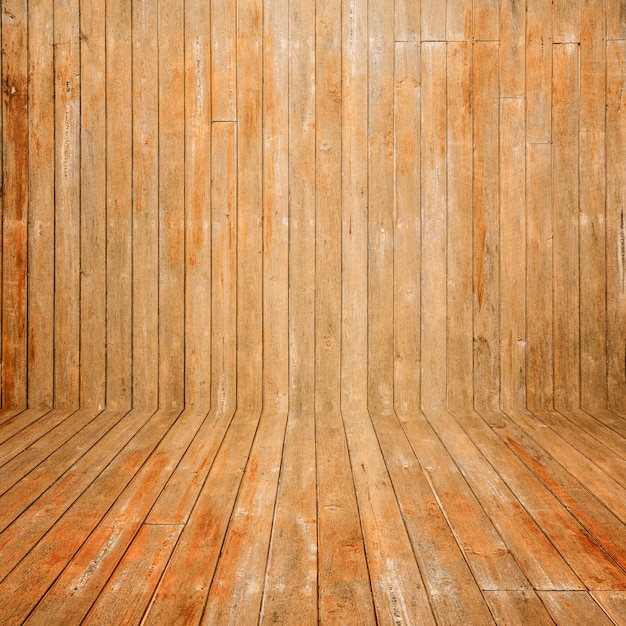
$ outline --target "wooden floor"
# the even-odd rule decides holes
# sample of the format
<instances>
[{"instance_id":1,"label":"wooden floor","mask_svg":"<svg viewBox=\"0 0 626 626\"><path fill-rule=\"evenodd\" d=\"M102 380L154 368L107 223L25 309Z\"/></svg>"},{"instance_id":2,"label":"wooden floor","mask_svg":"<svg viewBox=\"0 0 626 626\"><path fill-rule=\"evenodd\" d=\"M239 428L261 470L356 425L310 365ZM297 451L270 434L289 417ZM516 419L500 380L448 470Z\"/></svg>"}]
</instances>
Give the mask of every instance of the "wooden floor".
<instances>
[{"instance_id":1,"label":"wooden floor","mask_svg":"<svg viewBox=\"0 0 626 626\"><path fill-rule=\"evenodd\" d=\"M2 414L0 454L0 612L3 624L280 624L542 624L583 625L626 624L626 419L612 413L451 413L436 410L429 414L324 413L182 412L28 412Z\"/></svg>"}]
</instances>

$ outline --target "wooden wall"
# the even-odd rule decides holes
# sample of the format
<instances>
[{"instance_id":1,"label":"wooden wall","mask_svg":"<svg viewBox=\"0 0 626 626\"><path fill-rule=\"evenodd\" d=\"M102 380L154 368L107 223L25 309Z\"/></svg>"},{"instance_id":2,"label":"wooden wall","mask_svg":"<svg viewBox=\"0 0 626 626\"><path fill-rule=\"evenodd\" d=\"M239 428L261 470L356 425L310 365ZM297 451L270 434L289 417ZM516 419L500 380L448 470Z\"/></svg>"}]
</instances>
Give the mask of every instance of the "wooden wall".
<instances>
[{"instance_id":1,"label":"wooden wall","mask_svg":"<svg viewBox=\"0 0 626 626\"><path fill-rule=\"evenodd\" d=\"M2 408L18 408L242 408L310 415L313 411L410 410L528 407L626 411L626 3L622 0L387 0L3 0L1 36L2 235L1 240Z\"/></svg>"}]
</instances>

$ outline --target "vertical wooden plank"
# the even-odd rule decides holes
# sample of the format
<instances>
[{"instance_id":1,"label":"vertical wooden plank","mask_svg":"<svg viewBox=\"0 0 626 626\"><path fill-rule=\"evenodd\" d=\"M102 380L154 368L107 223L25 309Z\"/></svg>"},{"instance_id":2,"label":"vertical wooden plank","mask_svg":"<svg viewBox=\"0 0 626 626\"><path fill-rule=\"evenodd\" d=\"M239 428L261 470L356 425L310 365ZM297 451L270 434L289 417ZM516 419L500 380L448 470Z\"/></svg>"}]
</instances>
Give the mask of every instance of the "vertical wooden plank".
<instances>
[{"instance_id":1,"label":"vertical wooden plank","mask_svg":"<svg viewBox=\"0 0 626 626\"><path fill-rule=\"evenodd\" d=\"M578 407L580 400L579 361L579 302L579 239L578 216L579 208L578 185L578 123L579 105L578 46L574 44L555 44L553 48L554 85L553 92L553 173L554 297L554 351L555 407Z\"/></svg>"},{"instance_id":2,"label":"vertical wooden plank","mask_svg":"<svg viewBox=\"0 0 626 626\"><path fill-rule=\"evenodd\" d=\"M287 0L280 2L264 0L263 103L263 330L263 404L265 410L286 411L288 407L289 364L288 331L288 240L289 236L288 185L289 163L288 157L289 135L288 81L289 75L289 17Z\"/></svg>"},{"instance_id":3,"label":"vertical wooden plank","mask_svg":"<svg viewBox=\"0 0 626 626\"><path fill-rule=\"evenodd\" d=\"M316 392L315 407L317 412L338 411L340 404L341 295L341 151L342 140L341 61L341 0L330 0L317 6L316 23L316 210L315 221L316 225L315 278L316 313L315 329L316 335Z\"/></svg>"},{"instance_id":4,"label":"vertical wooden plank","mask_svg":"<svg viewBox=\"0 0 626 626\"><path fill-rule=\"evenodd\" d=\"M55 83L55 324L55 407L60 408L76 408L79 403L79 352L80 334L79 330L80 306L79 296L80 282L80 131L79 4L78 0L54 0Z\"/></svg>"},{"instance_id":5,"label":"vertical wooden plank","mask_svg":"<svg viewBox=\"0 0 626 626\"><path fill-rule=\"evenodd\" d=\"M524 96L526 92L526 74L525 69L526 52L525 48L526 42L526 3L515 0L502 0L500 7L500 46L499 50L500 92L501 97L515 97Z\"/></svg>"},{"instance_id":6,"label":"vertical wooden plank","mask_svg":"<svg viewBox=\"0 0 626 626\"><path fill-rule=\"evenodd\" d=\"M613 40L621 40L626 39L626 4L625 0L606 0L607 14L607 38Z\"/></svg>"},{"instance_id":7,"label":"vertical wooden plank","mask_svg":"<svg viewBox=\"0 0 626 626\"><path fill-rule=\"evenodd\" d=\"M626 161L626 103L624 96L626 89L626 42L622 41L617 42L609 41L607 45L607 134L606 138L607 204L607 352L609 405L622 412L626 411L626 173L623 166Z\"/></svg>"},{"instance_id":8,"label":"vertical wooden plank","mask_svg":"<svg viewBox=\"0 0 626 626\"><path fill-rule=\"evenodd\" d=\"M394 165L394 150L393 99L394 95L393 74L394 70L393 23L393 13L385 6L370 3L368 9L369 56L368 171L368 406L375 411L390 408L393 402L394 352L393 321Z\"/></svg>"},{"instance_id":9,"label":"vertical wooden plank","mask_svg":"<svg viewBox=\"0 0 626 626\"><path fill-rule=\"evenodd\" d=\"M581 407L589 409L603 409L607 406L606 383L607 378L606 337L607 324L606 315L606 192L606 177L605 133L583 132L580 136L579 170L580 176L580 362Z\"/></svg>"},{"instance_id":10,"label":"vertical wooden plank","mask_svg":"<svg viewBox=\"0 0 626 626\"><path fill-rule=\"evenodd\" d=\"M499 40L499 15L500 13L499 0L474 0L473 5L473 36L475 41L495 41Z\"/></svg>"},{"instance_id":11,"label":"vertical wooden plank","mask_svg":"<svg viewBox=\"0 0 626 626\"><path fill-rule=\"evenodd\" d=\"M4 154L2 173L3 208L2 213L3 226L2 261L2 365L3 369L2 386L2 407L7 408L27 407L27 301L29 196L28 192L29 172L28 59L28 8L26 0L13 0L2 4L2 94L3 120L2 149Z\"/></svg>"},{"instance_id":12,"label":"vertical wooden plank","mask_svg":"<svg viewBox=\"0 0 626 626\"><path fill-rule=\"evenodd\" d=\"M314 338L315 320L314 316L315 298L315 53L315 6L306 0L295 0L290 3L289 134L289 352L289 409L299 414L312 414L314 406L315 352Z\"/></svg>"},{"instance_id":13,"label":"vertical wooden plank","mask_svg":"<svg viewBox=\"0 0 626 626\"><path fill-rule=\"evenodd\" d=\"M394 5L395 23L395 42L419 42L421 31L421 3L410 0L397 0Z\"/></svg>"},{"instance_id":14,"label":"vertical wooden plank","mask_svg":"<svg viewBox=\"0 0 626 626\"><path fill-rule=\"evenodd\" d=\"M211 336L211 206L210 202L211 186L211 110L211 80L210 3L186 0L185 7L185 224L185 268L185 404L200 410L206 410L210 406L211 364L210 356Z\"/></svg>"},{"instance_id":15,"label":"vertical wooden plank","mask_svg":"<svg viewBox=\"0 0 626 626\"><path fill-rule=\"evenodd\" d=\"M221 0L210 2L211 12L210 16L212 49L211 53L211 108L213 121L233 121L237 119L237 5L236 0Z\"/></svg>"},{"instance_id":16,"label":"vertical wooden plank","mask_svg":"<svg viewBox=\"0 0 626 626\"><path fill-rule=\"evenodd\" d=\"M431 0L425 0L421 5L420 13L421 19L421 40L425 42L446 40L446 23L448 20L448 15L452 15L459 7L459 0L447 0L443 1ZM447 4L451 5L449 11ZM468 9L471 15L471 9Z\"/></svg>"},{"instance_id":17,"label":"vertical wooden plank","mask_svg":"<svg viewBox=\"0 0 626 626\"><path fill-rule=\"evenodd\" d=\"M526 45L526 70L527 82L526 86L527 106L527 143L547 143L551 141L552 48L552 39L551 0L527 0Z\"/></svg>"},{"instance_id":18,"label":"vertical wooden plank","mask_svg":"<svg viewBox=\"0 0 626 626\"><path fill-rule=\"evenodd\" d=\"M106 399L106 234L107 201L106 180L106 124L106 59L105 4L92 0L82 0L80 8L81 30L81 201L81 262L80 305L81 361L80 392L82 405L100 408L104 407Z\"/></svg>"},{"instance_id":19,"label":"vertical wooden plank","mask_svg":"<svg viewBox=\"0 0 626 626\"><path fill-rule=\"evenodd\" d=\"M184 21L183 0L159 3L159 223L159 407L164 408L182 408L184 401L184 228Z\"/></svg>"},{"instance_id":20,"label":"vertical wooden plank","mask_svg":"<svg viewBox=\"0 0 626 626\"><path fill-rule=\"evenodd\" d=\"M525 407L525 392L526 300L525 296L526 250L524 243L526 239L525 192L525 103L523 98L502 98L500 102L500 236L501 282L500 291L501 307L500 330L501 354L501 403L504 409Z\"/></svg>"},{"instance_id":21,"label":"vertical wooden plank","mask_svg":"<svg viewBox=\"0 0 626 626\"><path fill-rule=\"evenodd\" d=\"M447 308L446 300L447 180L447 144L446 109L440 104L446 101L446 44L442 42L423 42L421 50L421 83L422 87L421 126L421 223L421 391L422 407L426 410L446 407L446 371L447 353L446 342L446 330Z\"/></svg>"},{"instance_id":22,"label":"vertical wooden plank","mask_svg":"<svg viewBox=\"0 0 626 626\"><path fill-rule=\"evenodd\" d=\"M28 256L29 261L28 304L28 403L31 408L51 408L53 400L54 294L54 221L54 88L53 5L51 0L29 3L28 11L29 53L29 118L30 122L29 161L29 209Z\"/></svg>"},{"instance_id":23,"label":"vertical wooden plank","mask_svg":"<svg viewBox=\"0 0 626 626\"><path fill-rule=\"evenodd\" d=\"M238 293L237 342L238 355L237 386L237 406L241 409L253 409L260 412L262 404L262 239L262 129L261 125L262 107L262 0L240 0L238 4L238 48L237 89L239 106L238 139L238 195L237 199L238 259L237 287Z\"/></svg>"},{"instance_id":24,"label":"vertical wooden plank","mask_svg":"<svg viewBox=\"0 0 626 626\"><path fill-rule=\"evenodd\" d=\"M342 114L342 340L342 408L363 409L367 402L367 196L367 65L361 61L367 54L367 4L365 0L345 0L342 11L343 15L342 40L343 49L342 72L343 109Z\"/></svg>"},{"instance_id":25,"label":"vertical wooden plank","mask_svg":"<svg viewBox=\"0 0 626 626\"><path fill-rule=\"evenodd\" d=\"M581 14L580 72L580 131L605 131L606 90L606 37L607 23L606 4L604 0L590 0Z\"/></svg>"},{"instance_id":26,"label":"vertical wooden plank","mask_svg":"<svg viewBox=\"0 0 626 626\"><path fill-rule=\"evenodd\" d=\"M106 397L107 405L114 409L126 410L130 408L132 399L132 353L128 348L132 342L132 317L131 294L133 270L132 265L132 145L131 22L131 6L124 0L110 0L106 5L106 147L107 283L107 322Z\"/></svg>"},{"instance_id":27,"label":"vertical wooden plank","mask_svg":"<svg viewBox=\"0 0 626 626\"><path fill-rule=\"evenodd\" d=\"M136 260L133 277L133 403L136 408L155 409L158 403L159 364L159 319L158 315L159 281L159 176L158 75L159 71L158 6L149 0L138 0L133 3L133 237L133 256Z\"/></svg>"},{"instance_id":28,"label":"vertical wooden plank","mask_svg":"<svg viewBox=\"0 0 626 626\"><path fill-rule=\"evenodd\" d=\"M472 305L472 266L467 257L472 247L472 195L473 173L472 116L472 45L468 42L448 43L447 50L447 111L448 123L446 144L447 156L447 276L447 380L451 382L447 387L447 405L454 410L470 410L473 404L472 381L473 376Z\"/></svg>"},{"instance_id":29,"label":"vertical wooden plank","mask_svg":"<svg viewBox=\"0 0 626 626\"><path fill-rule=\"evenodd\" d=\"M474 287L474 402L477 407L497 409L499 401L500 375L500 285L499 250L500 244L499 193L499 165L498 161L499 121L498 44L490 42L476 42L474 46L474 182L473 205L474 233L473 237Z\"/></svg>"},{"instance_id":30,"label":"vertical wooden plank","mask_svg":"<svg viewBox=\"0 0 626 626\"><path fill-rule=\"evenodd\" d=\"M212 330L212 393L211 406L218 410L226 410L235 399L237 366L236 351L237 303L236 291L237 265L236 231L237 221L237 130L235 122L217 122L212 124L212 152L211 156L212 178L211 203L212 209Z\"/></svg>"},{"instance_id":31,"label":"vertical wooden plank","mask_svg":"<svg viewBox=\"0 0 626 626\"><path fill-rule=\"evenodd\" d=\"M446 39L448 42L457 41L471 41L473 37L473 3L462 0L447 0L447 12Z\"/></svg>"},{"instance_id":32,"label":"vertical wooden plank","mask_svg":"<svg viewBox=\"0 0 626 626\"><path fill-rule=\"evenodd\" d=\"M551 408L553 400L553 338L552 315L553 306L552 287L552 267L553 245L551 208L552 204L552 146L548 144L527 144L526 190L526 201L527 219L526 223L527 269L526 283L527 305L527 404L530 409L544 409Z\"/></svg>"},{"instance_id":33,"label":"vertical wooden plank","mask_svg":"<svg viewBox=\"0 0 626 626\"><path fill-rule=\"evenodd\" d=\"M553 34L555 43L576 43L580 41L580 30L581 8L585 13L591 9L586 1L582 8L579 0L554 0L552 9L553 13Z\"/></svg>"},{"instance_id":34,"label":"vertical wooden plank","mask_svg":"<svg viewBox=\"0 0 626 626\"><path fill-rule=\"evenodd\" d=\"M394 407L405 412L418 410L420 405L420 388L418 375L420 363L420 247L421 235L420 212L420 86L421 74L419 42L396 43L395 60L395 86L396 206L394 244Z\"/></svg>"}]
</instances>

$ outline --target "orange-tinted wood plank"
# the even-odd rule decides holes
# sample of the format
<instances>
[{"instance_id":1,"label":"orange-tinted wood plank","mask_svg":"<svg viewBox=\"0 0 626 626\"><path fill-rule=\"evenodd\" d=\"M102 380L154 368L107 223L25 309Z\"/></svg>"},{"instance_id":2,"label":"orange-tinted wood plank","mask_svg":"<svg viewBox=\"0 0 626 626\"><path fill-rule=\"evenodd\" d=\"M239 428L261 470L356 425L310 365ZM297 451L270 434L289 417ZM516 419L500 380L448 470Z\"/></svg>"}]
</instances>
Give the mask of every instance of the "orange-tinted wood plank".
<instances>
[{"instance_id":1,"label":"orange-tinted wood plank","mask_svg":"<svg viewBox=\"0 0 626 626\"><path fill-rule=\"evenodd\" d=\"M555 622L558 624L566 624L574 626L583 626L587 624L592 624L600 626L611 626L613 622L587 592L538 592Z\"/></svg>"},{"instance_id":2,"label":"orange-tinted wood plank","mask_svg":"<svg viewBox=\"0 0 626 626\"><path fill-rule=\"evenodd\" d=\"M506 0L500 3L500 36L499 57L500 93L501 97L520 97L526 94L526 69L525 65L526 51L526 4L515 0Z\"/></svg>"},{"instance_id":3,"label":"orange-tinted wood plank","mask_svg":"<svg viewBox=\"0 0 626 626\"><path fill-rule=\"evenodd\" d=\"M504 626L510 624L531 624L539 626L553 626L554 623L545 607L534 591L485 591L485 598L497 624Z\"/></svg>"},{"instance_id":4,"label":"orange-tinted wood plank","mask_svg":"<svg viewBox=\"0 0 626 626\"><path fill-rule=\"evenodd\" d=\"M211 2L210 26L211 38L211 120L216 121L234 121L238 118L237 105L237 71L238 67L237 50L237 3L233 0L228 0L221 2Z\"/></svg>"}]
</instances>

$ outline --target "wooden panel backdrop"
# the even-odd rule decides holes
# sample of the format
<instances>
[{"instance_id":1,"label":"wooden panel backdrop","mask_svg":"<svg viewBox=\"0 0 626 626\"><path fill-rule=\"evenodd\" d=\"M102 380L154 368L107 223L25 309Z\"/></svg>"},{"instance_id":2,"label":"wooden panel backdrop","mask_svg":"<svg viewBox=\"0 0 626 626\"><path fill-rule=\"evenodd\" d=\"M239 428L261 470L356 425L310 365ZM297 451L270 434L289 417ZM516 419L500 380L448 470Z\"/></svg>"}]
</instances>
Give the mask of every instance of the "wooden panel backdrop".
<instances>
[{"instance_id":1,"label":"wooden panel backdrop","mask_svg":"<svg viewBox=\"0 0 626 626\"><path fill-rule=\"evenodd\" d=\"M112 2L89 0L5 0L2 11L2 406L5 410L194 408L230 412L234 407L291 413L306 422L316 409L354 413L364 409L408 411L448 406L458 409L516 407L626 411L626 178L624 13L621 2L596 0L581 10L578 2L421 2L395 0L394 7L357 0L203 2L199 0Z\"/></svg>"}]
</instances>

